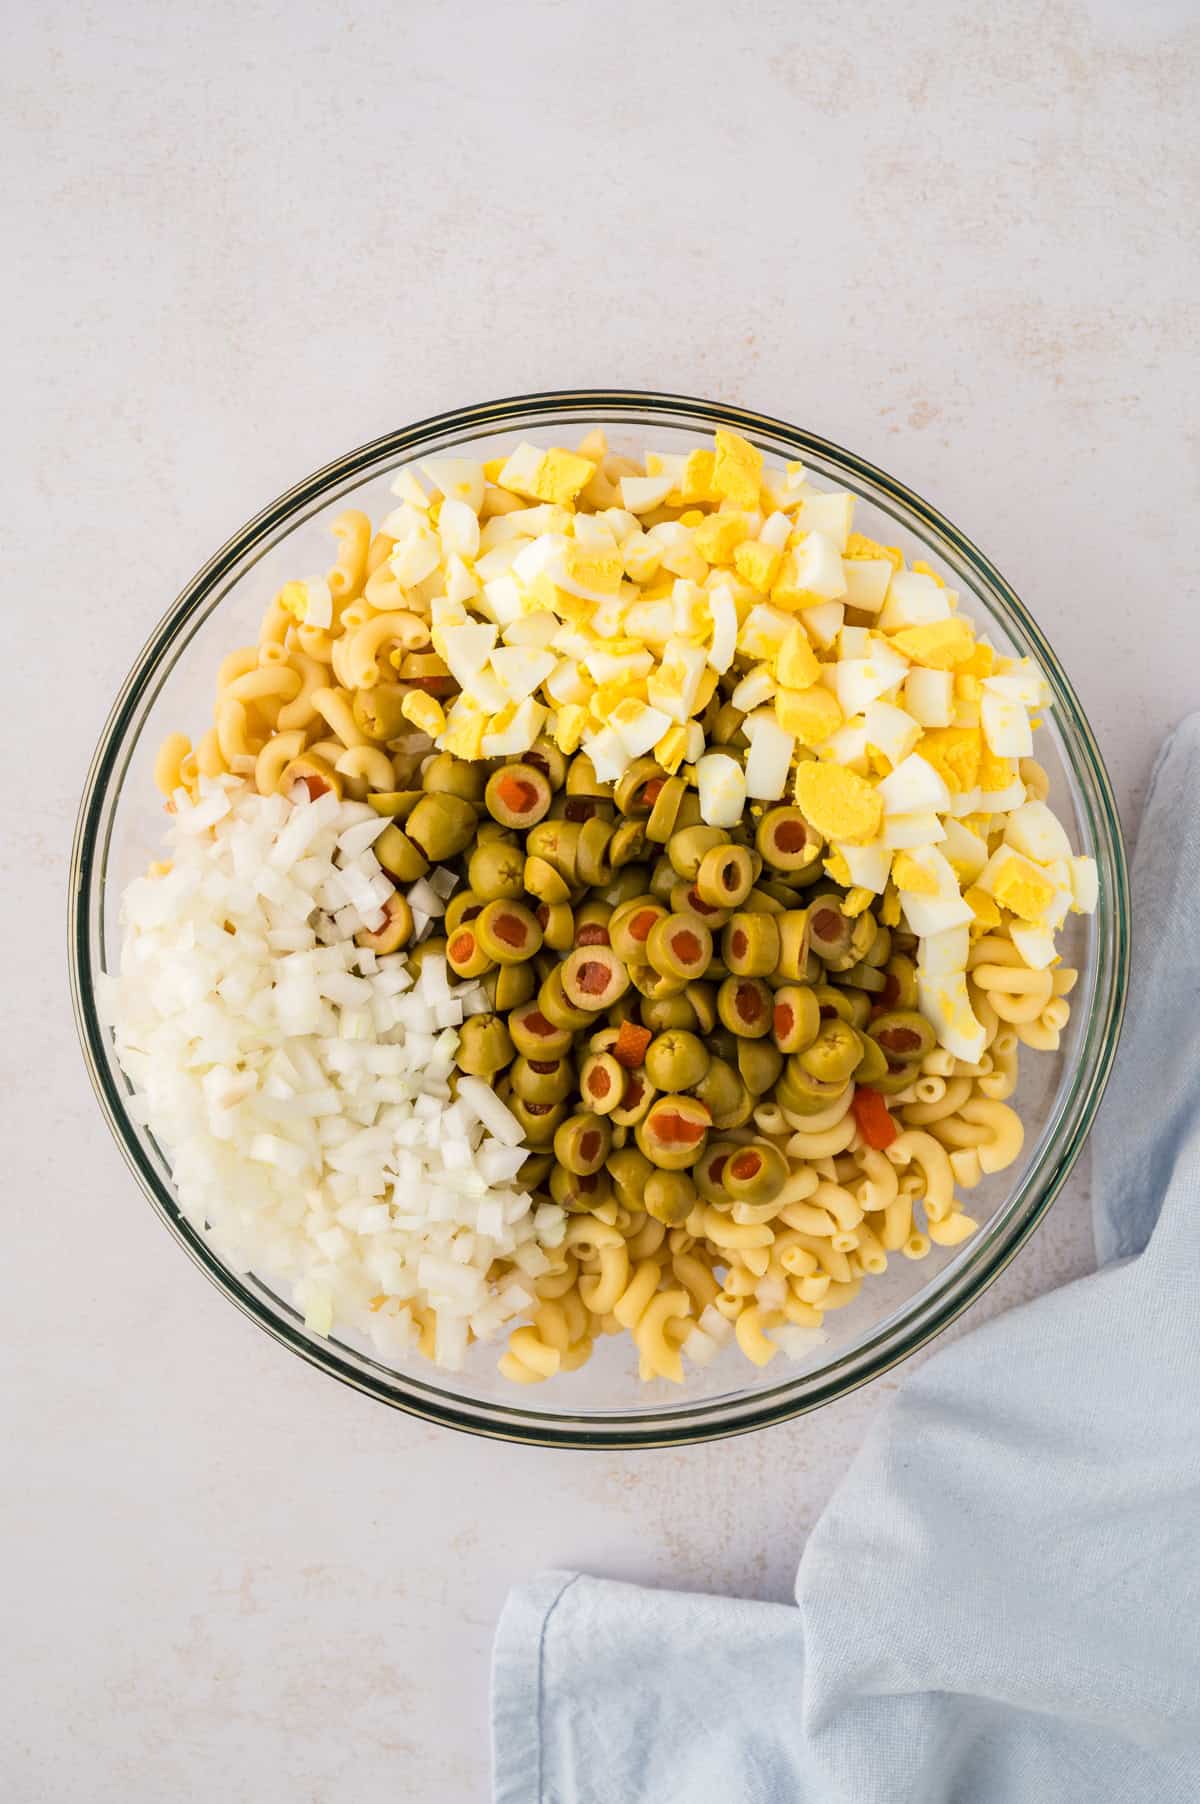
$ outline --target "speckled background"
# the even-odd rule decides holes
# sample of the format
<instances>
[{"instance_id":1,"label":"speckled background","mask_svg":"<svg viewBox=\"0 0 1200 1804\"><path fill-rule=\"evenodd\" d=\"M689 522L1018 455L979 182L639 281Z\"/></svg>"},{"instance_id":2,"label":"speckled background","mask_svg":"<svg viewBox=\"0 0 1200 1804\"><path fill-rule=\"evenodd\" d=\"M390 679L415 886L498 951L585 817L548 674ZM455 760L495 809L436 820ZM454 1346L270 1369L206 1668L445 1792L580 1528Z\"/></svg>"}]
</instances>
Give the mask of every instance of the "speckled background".
<instances>
[{"instance_id":1,"label":"speckled background","mask_svg":"<svg viewBox=\"0 0 1200 1804\"><path fill-rule=\"evenodd\" d=\"M497 393L606 382L712 394L805 423L890 468L971 532L1034 606L1091 713L1132 830L1157 740L1194 697L1200 642L1195 613L1198 41L1195 4L744 4L328 4L211 0L201 8L51 2L20 9L2 77L8 225L5 639L9 671L3 886L7 1219L2 1531L12 1622L0 1702L0 1790L16 1804L136 1804L243 1797L261 1804L474 1804L486 1795L485 1694L491 1628L507 1584L549 1562L666 1583L786 1598L799 1547L894 1380L790 1427L704 1450L600 1458L499 1448L423 1428L345 1392L273 1347L196 1275L137 1196L90 1100L65 1005L63 933L67 846L81 778L116 684L169 599L206 554L259 505L332 455L409 418ZM963 1326L1069 1279L1089 1264L1086 1181L1079 1175L1028 1249Z\"/></svg>"}]
</instances>

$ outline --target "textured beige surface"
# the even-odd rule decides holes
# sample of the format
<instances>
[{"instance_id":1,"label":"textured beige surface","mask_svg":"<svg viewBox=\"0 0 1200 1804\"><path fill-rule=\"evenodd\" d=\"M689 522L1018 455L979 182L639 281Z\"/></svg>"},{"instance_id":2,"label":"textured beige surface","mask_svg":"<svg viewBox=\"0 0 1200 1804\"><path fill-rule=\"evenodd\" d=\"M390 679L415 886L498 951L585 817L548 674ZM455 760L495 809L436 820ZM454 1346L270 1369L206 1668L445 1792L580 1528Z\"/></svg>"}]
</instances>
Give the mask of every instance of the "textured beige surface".
<instances>
[{"instance_id":1,"label":"textured beige surface","mask_svg":"<svg viewBox=\"0 0 1200 1804\"><path fill-rule=\"evenodd\" d=\"M514 1451L431 1431L348 1394L279 1351L201 1281L137 1197L86 1091L63 996L63 896L68 835L83 770L117 682L180 582L256 507L332 454L406 419L487 395L574 384L657 386L736 400L813 426L892 469L975 535L1038 613L1092 715L1132 827L1160 732L1195 698L1195 442L1197 41L1191 5L961 5L531 4L432 6L56 4L22 8L5 71L5 171L16 177L6 282L8 559L4 608L10 689L3 888L7 1211L4 1537L14 1632L0 1696L0 1791L15 1801L106 1804L245 1797L259 1804L459 1804L485 1796L484 1687L491 1629L506 1584L552 1561L650 1581L785 1597L802 1539L893 1385L889 1380L810 1420L712 1449L616 1458ZM1079 1179L971 1322L1077 1274L1088 1262L1085 1190Z\"/></svg>"}]
</instances>

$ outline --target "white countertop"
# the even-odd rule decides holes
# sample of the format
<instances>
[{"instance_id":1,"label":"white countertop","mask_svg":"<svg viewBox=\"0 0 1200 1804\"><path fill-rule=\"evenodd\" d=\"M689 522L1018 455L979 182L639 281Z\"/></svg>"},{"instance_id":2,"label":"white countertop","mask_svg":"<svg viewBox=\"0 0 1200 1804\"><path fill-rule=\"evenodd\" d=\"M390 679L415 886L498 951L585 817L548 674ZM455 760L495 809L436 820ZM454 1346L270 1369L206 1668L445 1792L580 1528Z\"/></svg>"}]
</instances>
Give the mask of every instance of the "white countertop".
<instances>
[{"instance_id":1,"label":"white countertop","mask_svg":"<svg viewBox=\"0 0 1200 1804\"><path fill-rule=\"evenodd\" d=\"M139 1197L91 1101L64 998L64 887L69 836L84 768L115 688L164 605L209 552L261 504L337 452L413 417L496 394L604 383L719 396L806 424L889 468L970 531L1037 611L1090 713L1132 829L1158 740L1194 697L1200 630L1184 599L1193 583L1196 305L1196 39L1191 6L1023 0L995 15L969 4L860 9L747 4L384 6L216 0L192 9L50 2L16 18L4 160L19 193L3 305L19 353L8 383L9 649L4 907L8 1209L1 1532L17 1629L0 1698L0 1774L10 1799L107 1804L244 1797L258 1804L474 1804L486 1796L485 1678L492 1627L506 1586L546 1565L785 1599L801 1543L895 1379L785 1428L704 1449L617 1457L521 1451L435 1431L352 1395L281 1351L199 1278ZM1072 1277L1089 1263L1086 1184L1078 1175L1041 1231L969 1323Z\"/></svg>"}]
</instances>

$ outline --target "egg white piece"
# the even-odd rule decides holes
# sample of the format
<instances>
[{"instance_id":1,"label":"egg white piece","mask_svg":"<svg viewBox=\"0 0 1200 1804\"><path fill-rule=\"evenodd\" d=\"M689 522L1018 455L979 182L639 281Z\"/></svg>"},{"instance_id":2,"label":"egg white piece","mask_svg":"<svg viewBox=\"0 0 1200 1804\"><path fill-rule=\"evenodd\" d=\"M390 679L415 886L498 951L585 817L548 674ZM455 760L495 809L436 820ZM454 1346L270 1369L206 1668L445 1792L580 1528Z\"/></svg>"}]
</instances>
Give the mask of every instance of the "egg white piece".
<instances>
[{"instance_id":1,"label":"egg white piece","mask_svg":"<svg viewBox=\"0 0 1200 1804\"><path fill-rule=\"evenodd\" d=\"M949 807L950 791L944 780L933 766L917 752L908 755L877 787L877 793L886 814L909 814L920 811L942 812Z\"/></svg>"},{"instance_id":2,"label":"egg white piece","mask_svg":"<svg viewBox=\"0 0 1200 1804\"><path fill-rule=\"evenodd\" d=\"M857 559L843 559L843 573L846 586L844 600L846 605L863 612L878 614L884 604L893 573L893 566L888 559Z\"/></svg>"},{"instance_id":3,"label":"egg white piece","mask_svg":"<svg viewBox=\"0 0 1200 1804\"><path fill-rule=\"evenodd\" d=\"M874 894L882 894L886 886L891 867L892 858L891 851L879 840L863 845L853 845L846 842L834 842L833 849L845 862L853 885L869 890Z\"/></svg>"},{"instance_id":4,"label":"egg white piece","mask_svg":"<svg viewBox=\"0 0 1200 1804\"><path fill-rule=\"evenodd\" d=\"M843 625L845 609L841 601L831 600L802 609L801 619L806 631L814 644L823 650L829 650L834 644Z\"/></svg>"},{"instance_id":5,"label":"egg white piece","mask_svg":"<svg viewBox=\"0 0 1200 1804\"><path fill-rule=\"evenodd\" d=\"M716 671L723 674L732 663L736 652L738 621L736 605L732 592L727 585L716 585L708 593L708 602L712 624L712 636L706 662Z\"/></svg>"},{"instance_id":6,"label":"egg white piece","mask_svg":"<svg viewBox=\"0 0 1200 1804\"><path fill-rule=\"evenodd\" d=\"M936 813L927 811L886 816L880 837L883 844L891 850L906 850L941 841L946 837L946 829Z\"/></svg>"},{"instance_id":7,"label":"egg white piece","mask_svg":"<svg viewBox=\"0 0 1200 1804\"><path fill-rule=\"evenodd\" d=\"M896 767L913 751L921 735L921 727L911 714L893 704L877 700L868 707L865 718L866 739Z\"/></svg>"},{"instance_id":8,"label":"egg white piece","mask_svg":"<svg viewBox=\"0 0 1200 1804\"><path fill-rule=\"evenodd\" d=\"M954 719L955 709L953 677L951 672L918 667L910 670L905 680L903 696L905 708L923 728L936 728L949 726Z\"/></svg>"},{"instance_id":9,"label":"egg white piece","mask_svg":"<svg viewBox=\"0 0 1200 1804\"><path fill-rule=\"evenodd\" d=\"M990 689L986 685L980 704L980 724L989 748L996 756L1019 758L1031 756L1033 748L1032 731L1026 706L1022 702L1007 695Z\"/></svg>"},{"instance_id":10,"label":"egg white piece","mask_svg":"<svg viewBox=\"0 0 1200 1804\"><path fill-rule=\"evenodd\" d=\"M722 753L709 753L700 758L696 766L699 805L703 821L708 825L726 828L735 827L740 820L746 799L746 779L741 765L730 755Z\"/></svg>"},{"instance_id":11,"label":"egg white piece","mask_svg":"<svg viewBox=\"0 0 1200 1804\"><path fill-rule=\"evenodd\" d=\"M485 487L485 479L482 464L477 460L446 458L423 460L419 468L446 499L464 504L477 516L482 505Z\"/></svg>"},{"instance_id":12,"label":"egg white piece","mask_svg":"<svg viewBox=\"0 0 1200 1804\"><path fill-rule=\"evenodd\" d=\"M747 797L764 800L777 800L785 794L795 743L794 737L780 729L771 708L763 708L748 714L742 729L751 743L745 767Z\"/></svg>"},{"instance_id":13,"label":"egg white piece","mask_svg":"<svg viewBox=\"0 0 1200 1804\"><path fill-rule=\"evenodd\" d=\"M1004 836L1005 842L1035 861L1047 864L1059 859L1070 859L1071 847L1066 833L1058 819L1043 801L1025 801L1011 813L1006 824Z\"/></svg>"},{"instance_id":14,"label":"egg white piece","mask_svg":"<svg viewBox=\"0 0 1200 1804\"><path fill-rule=\"evenodd\" d=\"M1079 855L1068 858L1069 875L1073 908L1076 913L1094 914L1098 900L1098 870L1094 858L1086 855Z\"/></svg>"},{"instance_id":15,"label":"egg white piece","mask_svg":"<svg viewBox=\"0 0 1200 1804\"><path fill-rule=\"evenodd\" d=\"M892 632L908 627L925 625L949 618L952 610L948 592L926 574L910 571L897 571L893 575L879 621L882 630Z\"/></svg>"},{"instance_id":16,"label":"egg white piece","mask_svg":"<svg viewBox=\"0 0 1200 1804\"><path fill-rule=\"evenodd\" d=\"M1056 957L1055 934L1049 927L1015 922L1010 925L1010 938L1029 969L1041 970L1050 966Z\"/></svg>"},{"instance_id":17,"label":"egg white piece","mask_svg":"<svg viewBox=\"0 0 1200 1804\"><path fill-rule=\"evenodd\" d=\"M628 476L621 477L620 486L623 504L626 510L636 515L647 513L663 504L673 488L673 480L670 475L640 477Z\"/></svg>"}]
</instances>

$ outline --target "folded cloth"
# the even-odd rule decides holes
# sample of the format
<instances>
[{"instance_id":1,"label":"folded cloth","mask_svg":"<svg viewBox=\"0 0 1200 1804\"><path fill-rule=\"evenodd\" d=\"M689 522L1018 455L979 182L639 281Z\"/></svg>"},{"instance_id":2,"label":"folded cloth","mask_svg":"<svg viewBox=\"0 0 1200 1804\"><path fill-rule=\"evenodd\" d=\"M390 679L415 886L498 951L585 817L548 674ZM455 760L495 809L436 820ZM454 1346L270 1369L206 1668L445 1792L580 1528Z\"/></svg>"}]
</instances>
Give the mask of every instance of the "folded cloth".
<instances>
[{"instance_id":1,"label":"folded cloth","mask_svg":"<svg viewBox=\"0 0 1200 1804\"><path fill-rule=\"evenodd\" d=\"M1097 1249L1107 1268L988 1324L930 1359L904 1383L813 1532L799 1565L794 1607L657 1591L555 1572L511 1593L498 1628L492 1677L496 1804L931 1804L1172 1804L1200 1800L1200 798L1200 715L1179 726L1158 758L1134 866L1135 967L1124 1041L1093 1141Z\"/></svg>"}]
</instances>

